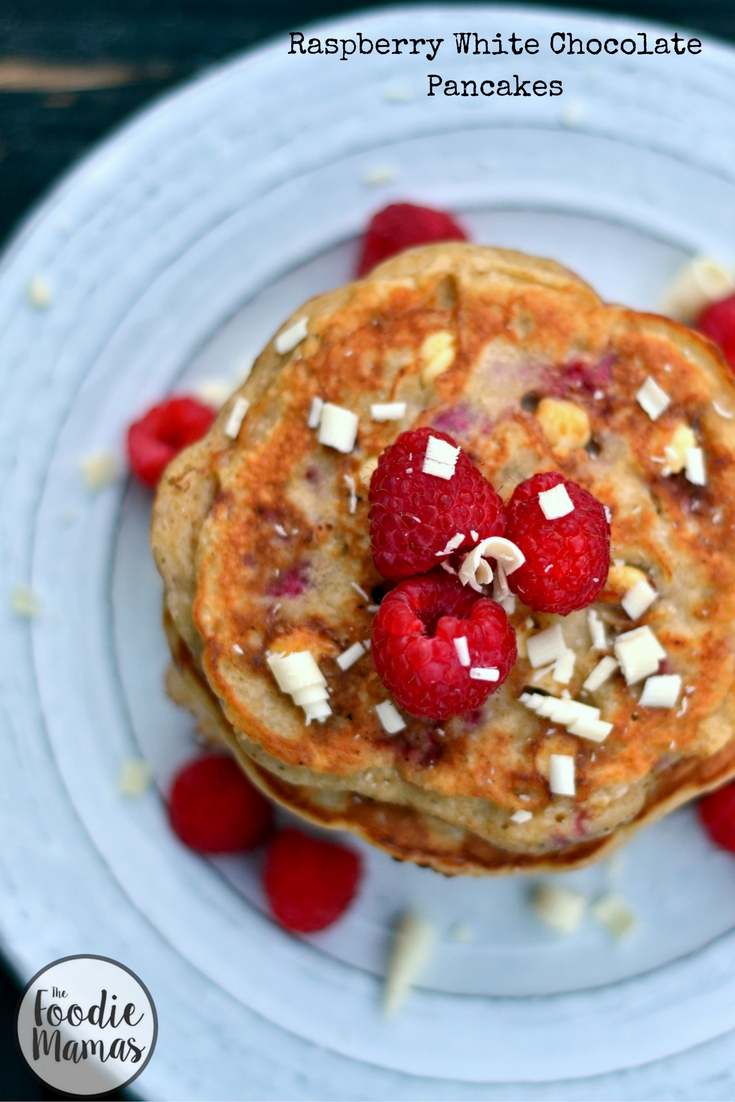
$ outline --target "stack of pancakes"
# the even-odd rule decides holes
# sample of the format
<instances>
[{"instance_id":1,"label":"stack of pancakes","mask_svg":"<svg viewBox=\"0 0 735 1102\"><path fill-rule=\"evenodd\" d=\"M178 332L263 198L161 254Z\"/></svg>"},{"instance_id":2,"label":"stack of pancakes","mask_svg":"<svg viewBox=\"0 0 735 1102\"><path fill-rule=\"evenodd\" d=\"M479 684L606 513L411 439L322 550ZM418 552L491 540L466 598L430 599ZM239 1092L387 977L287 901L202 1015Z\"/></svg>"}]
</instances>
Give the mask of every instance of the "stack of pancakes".
<instances>
[{"instance_id":1,"label":"stack of pancakes","mask_svg":"<svg viewBox=\"0 0 735 1102\"><path fill-rule=\"evenodd\" d=\"M735 385L716 347L691 331L664 318L604 304L586 283L553 261L485 247L454 243L411 250L382 264L367 278L311 300L283 326L306 319L304 339L282 354L283 340L269 343L240 392L250 404L235 440L225 433L234 397L204 439L179 455L165 471L155 502L151 544L165 584L164 618L173 660L168 686L173 698L194 712L205 735L228 745L252 780L267 794L306 819L355 832L394 856L450 873L486 874L568 869L599 858L638 828L735 774L735 431ZM517 605L510 618L519 638L519 660L507 681L480 710L439 723L407 716L403 731L387 734L375 708L389 697L366 653L344 672L335 659L356 642L368 644L374 612L385 584L374 568L369 542L367 487L377 457L403 430L424 424L451 434L506 501L518 483L537 471L556 470L589 490L611 510L613 569L595 609L611 648L617 635L648 624L667 653L658 672L681 674L683 691L674 708L642 707L640 683L629 686L619 670L592 694L581 687L603 652L594 648L587 609L562 618ZM310 650L327 682L331 717L306 725L303 710L277 687L266 657ZM529 688L594 704L614 728L602 744L574 736L525 707L519 699ZM527 637L557 622L576 658L571 681L563 686L531 667L524 648ZM308 423L314 397L351 411L359 417L356 445L348 454L322 444ZM552 796L548 781L550 754L575 757L576 797ZM706 485L692 484L674 456L681 439L704 449ZM644 577L658 597L636 622L620 606L625 592ZM654 421L635 398L648 376L671 398ZM373 421L371 405L404 401L407 410L401 421Z\"/></svg>"}]
</instances>

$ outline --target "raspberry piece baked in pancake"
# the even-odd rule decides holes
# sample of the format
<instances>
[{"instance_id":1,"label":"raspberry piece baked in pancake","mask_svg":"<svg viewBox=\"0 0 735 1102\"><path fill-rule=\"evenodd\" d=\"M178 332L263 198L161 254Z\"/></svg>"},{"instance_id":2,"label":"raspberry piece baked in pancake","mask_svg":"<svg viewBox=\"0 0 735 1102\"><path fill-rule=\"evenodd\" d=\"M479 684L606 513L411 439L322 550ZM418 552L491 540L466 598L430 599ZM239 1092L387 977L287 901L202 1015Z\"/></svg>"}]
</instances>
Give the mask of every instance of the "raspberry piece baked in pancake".
<instances>
[{"instance_id":1,"label":"raspberry piece baked in pancake","mask_svg":"<svg viewBox=\"0 0 735 1102\"><path fill-rule=\"evenodd\" d=\"M395 856L448 872L497 873L566 869L597 859L644 824L735 774L735 454L728 412L735 411L732 372L708 340L667 319L604 304L587 284L553 261L479 246L451 243L411 250L380 265L368 278L312 300L292 316L262 353L249 379L204 438L174 459L159 484L152 530L153 551L165 583L165 622L174 661L168 684L172 696L195 712L206 735L229 746L260 789L307 819L358 833ZM401 713L373 666L369 650L375 606L389 588L372 561L367 490L380 456L405 430L427 428L451 436L507 504L517 486L538 473L555 472L593 496L610 513L612 568L593 605L562 615L514 604L500 569L484 594L503 603L518 643L518 659L503 684L472 711L441 721ZM298 670L281 689L272 671L282 656L300 656ZM224 431L238 397L250 404L234 439Z\"/></svg>"}]
</instances>

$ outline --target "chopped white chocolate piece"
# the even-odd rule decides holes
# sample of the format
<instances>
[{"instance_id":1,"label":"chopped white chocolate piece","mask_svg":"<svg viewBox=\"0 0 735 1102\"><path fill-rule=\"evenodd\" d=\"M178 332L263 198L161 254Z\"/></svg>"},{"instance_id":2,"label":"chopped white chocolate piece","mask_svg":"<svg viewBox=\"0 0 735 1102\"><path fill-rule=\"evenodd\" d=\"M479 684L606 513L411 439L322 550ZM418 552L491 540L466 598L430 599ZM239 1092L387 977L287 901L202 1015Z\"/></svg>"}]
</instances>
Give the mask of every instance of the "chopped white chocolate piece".
<instances>
[{"instance_id":1,"label":"chopped white chocolate piece","mask_svg":"<svg viewBox=\"0 0 735 1102\"><path fill-rule=\"evenodd\" d=\"M29 283L27 287L27 295L29 303L36 309L45 309L50 305L53 299L53 295L50 285L41 277L36 275Z\"/></svg>"},{"instance_id":2,"label":"chopped white chocolate piece","mask_svg":"<svg viewBox=\"0 0 735 1102\"><path fill-rule=\"evenodd\" d=\"M456 356L456 342L454 334L448 331L438 331L426 337L419 350L420 376L420 381L423 386L428 386L439 376L447 371L451 366Z\"/></svg>"},{"instance_id":3,"label":"chopped white chocolate piece","mask_svg":"<svg viewBox=\"0 0 735 1102\"><path fill-rule=\"evenodd\" d=\"M383 1015L391 1018L401 1006L409 990L419 975L434 945L436 938L435 926L420 914L409 912L403 914L398 920L384 984L382 1002Z\"/></svg>"},{"instance_id":4,"label":"chopped white chocolate piece","mask_svg":"<svg viewBox=\"0 0 735 1102\"><path fill-rule=\"evenodd\" d=\"M706 484L706 477L703 448L699 447L691 447L686 450L686 454L685 475L687 480L694 485L703 486Z\"/></svg>"},{"instance_id":5,"label":"chopped white chocolate piece","mask_svg":"<svg viewBox=\"0 0 735 1102\"><path fill-rule=\"evenodd\" d=\"M469 667L471 663L469 652L468 644L466 636L460 636L453 639L454 645L461 666L465 667Z\"/></svg>"},{"instance_id":6,"label":"chopped white chocolate piece","mask_svg":"<svg viewBox=\"0 0 735 1102\"><path fill-rule=\"evenodd\" d=\"M639 704L648 707L671 708L676 706L681 692L682 680L680 675L676 674L656 675L650 676L646 679Z\"/></svg>"},{"instance_id":7,"label":"chopped white chocolate piece","mask_svg":"<svg viewBox=\"0 0 735 1102\"><path fill-rule=\"evenodd\" d=\"M554 662L568 650L564 639L561 626L557 623L542 631L528 637L526 643L529 662L534 669L544 666L551 662Z\"/></svg>"},{"instance_id":8,"label":"chopped white chocolate piece","mask_svg":"<svg viewBox=\"0 0 735 1102\"><path fill-rule=\"evenodd\" d=\"M344 474L343 479L349 490L349 512L352 516L355 514L357 506L357 501L356 486L354 477L348 474Z\"/></svg>"},{"instance_id":9,"label":"chopped white chocolate piece","mask_svg":"<svg viewBox=\"0 0 735 1102\"><path fill-rule=\"evenodd\" d=\"M406 402L394 402L390 403L375 403L371 405L371 419L378 422L397 421L403 419L406 414Z\"/></svg>"},{"instance_id":10,"label":"chopped white chocolate piece","mask_svg":"<svg viewBox=\"0 0 735 1102\"><path fill-rule=\"evenodd\" d=\"M595 901L591 907L592 916L615 938L620 939L630 934L637 924L636 916L621 897L613 893L608 893Z\"/></svg>"},{"instance_id":11,"label":"chopped white chocolate piece","mask_svg":"<svg viewBox=\"0 0 735 1102\"><path fill-rule=\"evenodd\" d=\"M470 679L492 682L498 681L500 676L498 667L471 667L469 673Z\"/></svg>"},{"instance_id":12,"label":"chopped white chocolate piece","mask_svg":"<svg viewBox=\"0 0 735 1102\"><path fill-rule=\"evenodd\" d=\"M387 700L374 707L383 728L387 733L392 734L397 733L405 728L406 724L402 717L392 702Z\"/></svg>"},{"instance_id":13,"label":"chopped white chocolate piece","mask_svg":"<svg viewBox=\"0 0 735 1102\"><path fill-rule=\"evenodd\" d=\"M549 760L549 787L552 794L556 795L573 797L576 793L575 774L575 760L573 756L564 754L551 754Z\"/></svg>"},{"instance_id":14,"label":"chopped white chocolate piece","mask_svg":"<svg viewBox=\"0 0 735 1102\"><path fill-rule=\"evenodd\" d=\"M139 797L149 788L152 778L151 770L147 762L142 759L130 759L122 763L118 779L118 790L120 794L129 797Z\"/></svg>"},{"instance_id":15,"label":"chopped white chocolate piece","mask_svg":"<svg viewBox=\"0 0 735 1102\"><path fill-rule=\"evenodd\" d=\"M510 816L510 820L515 823L521 824L531 820L533 816L531 812L525 809L519 809Z\"/></svg>"},{"instance_id":16,"label":"chopped white chocolate piece","mask_svg":"<svg viewBox=\"0 0 735 1102\"><path fill-rule=\"evenodd\" d=\"M359 642L355 642L337 657L336 661L342 671L346 671L353 665L365 654L365 647Z\"/></svg>"},{"instance_id":17,"label":"chopped white chocolate piece","mask_svg":"<svg viewBox=\"0 0 735 1102\"><path fill-rule=\"evenodd\" d=\"M552 676L554 680L561 684L569 684L573 675L576 658L574 651L568 649L565 653L559 656L554 664Z\"/></svg>"},{"instance_id":18,"label":"chopped white chocolate piece","mask_svg":"<svg viewBox=\"0 0 735 1102\"><path fill-rule=\"evenodd\" d=\"M356 441L358 426L358 418L356 414L349 410L328 402L323 405L319 426L318 440L321 444L331 447L345 454L350 453L353 449Z\"/></svg>"},{"instance_id":19,"label":"chopped white chocolate piece","mask_svg":"<svg viewBox=\"0 0 735 1102\"><path fill-rule=\"evenodd\" d=\"M40 615L42 608L41 598L32 588L24 585L19 585L14 587L11 593L11 606L14 613L19 616L30 619L36 618Z\"/></svg>"},{"instance_id":20,"label":"chopped white chocolate piece","mask_svg":"<svg viewBox=\"0 0 735 1102\"><path fill-rule=\"evenodd\" d=\"M564 483L560 483L548 490L542 491L538 494L539 505L546 519L551 520L563 517L574 511L574 505L570 498Z\"/></svg>"},{"instance_id":21,"label":"chopped white chocolate piece","mask_svg":"<svg viewBox=\"0 0 735 1102\"><path fill-rule=\"evenodd\" d=\"M245 416L250 406L249 401L240 394L235 399L225 422L223 430L225 435L233 440L237 438Z\"/></svg>"},{"instance_id":22,"label":"chopped white chocolate piece","mask_svg":"<svg viewBox=\"0 0 735 1102\"><path fill-rule=\"evenodd\" d=\"M535 413L543 433L552 448L565 450L584 447L591 439L591 427L588 415L582 407L571 401L555 398L545 397L540 402Z\"/></svg>"},{"instance_id":23,"label":"chopped white chocolate piece","mask_svg":"<svg viewBox=\"0 0 735 1102\"><path fill-rule=\"evenodd\" d=\"M636 394L636 400L652 421L657 420L670 404L670 397L652 377L648 376Z\"/></svg>"},{"instance_id":24,"label":"chopped white chocolate piece","mask_svg":"<svg viewBox=\"0 0 735 1102\"><path fill-rule=\"evenodd\" d=\"M659 594L651 587L648 581L644 579L637 582L626 592L621 601L622 608L632 620L638 619L654 602Z\"/></svg>"},{"instance_id":25,"label":"chopped white chocolate piece","mask_svg":"<svg viewBox=\"0 0 735 1102\"><path fill-rule=\"evenodd\" d=\"M614 644L614 652L620 664L627 684L631 685L657 672L660 661L666 657L666 652L648 626L642 626L619 636Z\"/></svg>"},{"instance_id":26,"label":"chopped white chocolate piece","mask_svg":"<svg viewBox=\"0 0 735 1102\"><path fill-rule=\"evenodd\" d=\"M308 333L308 318L305 316L298 320L289 327L278 334L274 342L276 352L281 355L286 354L294 349L300 343L305 339Z\"/></svg>"},{"instance_id":27,"label":"chopped white chocolate piece","mask_svg":"<svg viewBox=\"0 0 735 1102\"><path fill-rule=\"evenodd\" d=\"M288 533L284 526L280 524L275 524L274 529L278 535L282 538L288 538Z\"/></svg>"},{"instance_id":28,"label":"chopped white chocolate piece","mask_svg":"<svg viewBox=\"0 0 735 1102\"><path fill-rule=\"evenodd\" d=\"M201 382L195 389L196 396L207 405L216 410L221 409L232 395L236 385L232 380L211 378Z\"/></svg>"},{"instance_id":29,"label":"chopped white chocolate piece","mask_svg":"<svg viewBox=\"0 0 735 1102\"><path fill-rule=\"evenodd\" d=\"M585 691L593 692L600 688L619 667L618 661L611 656L604 656L597 664L590 673L582 686Z\"/></svg>"},{"instance_id":30,"label":"chopped white chocolate piece","mask_svg":"<svg viewBox=\"0 0 735 1102\"><path fill-rule=\"evenodd\" d=\"M82 479L86 487L90 492L94 492L113 482L119 476L119 468L117 458L111 451L98 451L84 456L80 461L79 467Z\"/></svg>"},{"instance_id":31,"label":"chopped white chocolate piece","mask_svg":"<svg viewBox=\"0 0 735 1102\"><path fill-rule=\"evenodd\" d=\"M608 644L604 624L600 619L597 610L593 608L588 610L587 617L588 628L592 642L592 649L601 651L608 649Z\"/></svg>"},{"instance_id":32,"label":"chopped white chocolate piece","mask_svg":"<svg viewBox=\"0 0 735 1102\"><path fill-rule=\"evenodd\" d=\"M587 898L581 893L557 884L542 883L535 890L532 897L532 907L538 918L553 929L561 933L571 933L579 926L587 904Z\"/></svg>"},{"instance_id":33,"label":"chopped white chocolate piece","mask_svg":"<svg viewBox=\"0 0 735 1102\"><path fill-rule=\"evenodd\" d=\"M567 724L568 733L599 743L604 741L613 729L613 724L594 717L581 716L569 724Z\"/></svg>"},{"instance_id":34,"label":"chopped white chocolate piece","mask_svg":"<svg viewBox=\"0 0 735 1102\"><path fill-rule=\"evenodd\" d=\"M267 657L267 662L281 691L291 694L301 689L315 685L326 686L326 681L315 659L308 650L286 654L270 653Z\"/></svg>"},{"instance_id":35,"label":"chopped white chocolate piece","mask_svg":"<svg viewBox=\"0 0 735 1102\"><path fill-rule=\"evenodd\" d=\"M318 428L320 423L323 410L325 404L322 398L314 396L311 401L307 422L307 426L312 429Z\"/></svg>"},{"instance_id":36,"label":"chopped white chocolate piece","mask_svg":"<svg viewBox=\"0 0 735 1102\"><path fill-rule=\"evenodd\" d=\"M678 321L686 323L692 322L705 306L730 294L735 288L735 281L731 272L716 261L704 256L698 256L686 262L662 296L659 307L663 314Z\"/></svg>"},{"instance_id":37,"label":"chopped white chocolate piece","mask_svg":"<svg viewBox=\"0 0 735 1102\"><path fill-rule=\"evenodd\" d=\"M666 461L666 466L662 473L666 476L678 473L684 469L686 464L686 450L697 445L697 440L691 426L681 421L676 427L668 444L664 446L664 454Z\"/></svg>"},{"instance_id":38,"label":"chopped white chocolate piece","mask_svg":"<svg viewBox=\"0 0 735 1102\"><path fill-rule=\"evenodd\" d=\"M449 539L443 550L435 553L436 557L444 556L450 554L461 545L465 538L464 533L457 533Z\"/></svg>"},{"instance_id":39,"label":"chopped white chocolate piece","mask_svg":"<svg viewBox=\"0 0 735 1102\"><path fill-rule=\"evenodd\" d=\"M460 451L460 447L454 447L446 441L432 435L428 440L422 468L423 473L429 474L449 481L453 476Z\"/></svg>"}]
</instances>

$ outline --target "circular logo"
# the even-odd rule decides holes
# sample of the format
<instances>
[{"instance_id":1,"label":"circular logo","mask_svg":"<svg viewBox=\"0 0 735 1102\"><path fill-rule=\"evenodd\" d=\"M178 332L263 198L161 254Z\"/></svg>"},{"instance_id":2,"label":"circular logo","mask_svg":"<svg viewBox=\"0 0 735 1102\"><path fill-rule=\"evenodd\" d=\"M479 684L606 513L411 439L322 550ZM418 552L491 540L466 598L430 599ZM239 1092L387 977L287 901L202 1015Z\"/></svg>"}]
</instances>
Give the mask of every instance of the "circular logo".
<instances>
[{"instance_id":1,"label":"circular logo","mask_svg":"<svg viewBox=\"0 0 735 1102\"><path fill-rule=\"evenodd\" d=\"M60 959L46 966L31 979L20 1000L16 1017L16 1033L21 1054L32 1072L46 1085L58 1092L73 1096L105 1095L128 1085L140 1074L151 1058L157 1039L157 1015L150 993L137 976L125 966L109 958L90 955L78 955Z\"/></svg>"}]
</instances>

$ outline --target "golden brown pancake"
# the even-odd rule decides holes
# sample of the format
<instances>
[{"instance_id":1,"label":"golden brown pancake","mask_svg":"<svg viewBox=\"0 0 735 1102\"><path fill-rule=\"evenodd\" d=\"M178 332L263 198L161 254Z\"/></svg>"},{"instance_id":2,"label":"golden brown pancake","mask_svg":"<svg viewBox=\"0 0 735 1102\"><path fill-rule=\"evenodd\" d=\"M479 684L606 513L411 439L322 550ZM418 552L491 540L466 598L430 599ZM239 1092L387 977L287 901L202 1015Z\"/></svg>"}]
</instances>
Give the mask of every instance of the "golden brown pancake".
<instances>
[{"instance_id":1,"label":"golden brown pancake","mask_svg":"<svg viewBox=\"0 0 735 1102\"><path fill-rule=\"evenodd\" d=\"M379 267L366 279L310 301L282 327L305 317L309 334L290 352L280 355L271 341L240 393L251 404L235 441L224 432L232 405L225 407L207 437L178 456L166 471L155 500L152 546L165 583L165 620L178 675L171 681L175 696L197 714L211 735L227 742L257 785L307 819L354 831L394 855L448 872L480 874L570 868L601 856L641 826L735 773L735 435L727 414L735 410L733 376L713 345L676 322L604 304L587 284L554 262L491 248L456 243L411 250ZM556 470L588 489L610 509L614 563L606 588L595 606L611 649L594 651L586 609L564 617L531 612L519 603L510 617L519 637L521 657L509 678L481 710L440 723L406 717L406 729L390 736L374 708L389 697L367 655L343 672L335 661L353 642L368 640L382 581L371 562L366 484L372 463L402 430L423 424L451 433L506 500L518 482L540 470ZM642 682L629 686L618 670L593 694L581 687L603 653L610 653L618 635L648 624L667 653L658 672L682 676L683 691L674 708L641 707ZM266 655L310 650L328 684L332 716L306 726L303 710L277 688ZM571 734L537 715L519 701L526 689L571 697L598 707L614 728L601 744ZM525 639L542 628L561 622L567 646L575 651L572 680L564 687L525 658ZM360 420L355 448L348 455L320 443L307 421L314 396L355 412ZM574 757L577 787L575 798L552 795L547 781L552 752ZM634 622L621 607L621 597L644 577L659 594L650 608ZM635 399L649 375L672 399L654 422ZM683 468L682 444L702 446L707 472L706 485L693 485ZM371 420L371 403L405 401L407 415L398 423ZM522 809L532 818L517 823L510 817Z\"/></svg>"}]
</instances>

